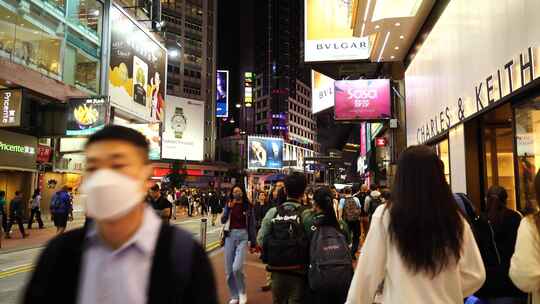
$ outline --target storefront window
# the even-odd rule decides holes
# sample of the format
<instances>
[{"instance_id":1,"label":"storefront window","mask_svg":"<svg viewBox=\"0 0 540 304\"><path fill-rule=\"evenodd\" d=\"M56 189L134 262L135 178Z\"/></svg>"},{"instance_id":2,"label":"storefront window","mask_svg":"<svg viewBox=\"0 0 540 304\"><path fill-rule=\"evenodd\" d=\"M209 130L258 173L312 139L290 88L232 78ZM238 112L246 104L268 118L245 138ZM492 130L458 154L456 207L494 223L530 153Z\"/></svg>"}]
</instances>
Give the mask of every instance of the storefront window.
<instances>
[{"instance_id":1,"label":"storefront window","mask_svg":"<svg viewBox=\"0 0 540 304\"><path fill-rule=\"evenodd\" d=\"M538 98L528 103L515 109L516 133L519 180L520 197L519 208L526 214L535 213L539 207L536 197L534 181L537 170L540 166L540 107L538 103L540 99Z\"/></svg>"},{"instance_id":2,"label":"storefront window","mask_svg":"<svg viewBox=\"0 0 540 304\"><path fill-rule=\"evenodd\" d=\"M449 141L450 140L446 139L434 145L437 154L443 163L444 165L444 173L448 184L451 184L450 173L450 167L449 146Z\"/></svg>"},{"instance_id":3,"label":"storefront window","mask_svg":"<svg viewBox=\"0 0 540 304\"><path fill-rule=\"evenodd\" d=\"M97 93L99 89L99 81L101 46L102 16L103 5L96 0L63 0L51 0L24 2L13 0L0 0L0 58L5 58L15 63L23 65L50 77L78 87L91 93Z\"/></svg>"}]
</instances>

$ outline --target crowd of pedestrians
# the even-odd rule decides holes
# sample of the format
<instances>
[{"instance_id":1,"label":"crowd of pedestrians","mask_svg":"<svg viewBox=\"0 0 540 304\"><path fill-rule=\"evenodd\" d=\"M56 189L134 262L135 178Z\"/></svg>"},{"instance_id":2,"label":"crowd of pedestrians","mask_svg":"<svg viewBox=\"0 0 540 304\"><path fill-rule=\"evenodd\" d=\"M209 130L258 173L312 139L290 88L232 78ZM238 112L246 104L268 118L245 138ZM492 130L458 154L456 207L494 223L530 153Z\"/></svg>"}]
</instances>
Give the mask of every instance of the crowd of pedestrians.
<instances>
[{"instance_id":1,"label":"crowd of pedestrians","mask_svg":"<svg viewBox=\"0 0 540 304\"><path fill-rule=\"evenodd\" d=\"M525 217L508 207L508 192L498 185L487 190L485 210L478 210L465 193L453 193L445 178L443 163L429 146L412 146L401 153L391 190L377 185L361 186L358 192L351 188L339 189L327 186L309 188L303 173L292 173L274 184L270 190L257 192L249 197L244 185L235 185L227 196L216 191L199 192L183 189L166 190L154 185L149 191L145 185L149 177L148 144L142 135L133 130L112 125L92 135L86 145L88 167L82 188L87 197L86 214L92 219L82 228L63 233L49 243L40 258L25 293L24 303L52 302L69 303L218 303L212 268L204 250L187 232L167 224L176 213L174 205L192 215L195 204L201 214L212 213L212 223L221 215L225 277L229 293L229 304L249 304L244 266L247 254L257 254L265 265L268 276L262 291L271 291L274 304L323 303L371 304L376 303L447 303L526 304L529 294L533 304L540 304L540 214ZM60 231L70 211L69 188L56 192L54 217ZM7 226L17 222L18 206L16 200L11 212ZM536 192L540 202L540 173L535 180ZM0 191L0 205L5 203L5 195ZM62 286L63 293L56 292L55 286ZM37 191L32 199L41 200Z\"/></svg>"}]
</instances>

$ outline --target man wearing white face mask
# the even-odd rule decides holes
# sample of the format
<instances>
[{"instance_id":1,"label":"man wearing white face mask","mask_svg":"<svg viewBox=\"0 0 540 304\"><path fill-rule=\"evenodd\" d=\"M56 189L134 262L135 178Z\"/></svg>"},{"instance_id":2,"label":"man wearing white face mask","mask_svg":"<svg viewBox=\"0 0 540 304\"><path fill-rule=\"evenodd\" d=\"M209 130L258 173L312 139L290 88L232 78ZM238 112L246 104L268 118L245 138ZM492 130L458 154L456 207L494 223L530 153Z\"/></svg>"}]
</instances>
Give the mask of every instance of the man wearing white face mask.
<instances>
[{"instance_id":1,"label":"man wearing white face mask","mask_svg":"<svg viewBox=\"0 0 540 304\"><path fill-rule=\"evenodd\" d=\"M86 214L94 220L83 228L70 231L52 240L42 254L25 292L23 303L77 303L81 304L98 303L128 303L132 304L155 303L218 303L212 267L202 247L186 232L163 223L144 201L147 184L152 168L148 161L148 144L144 136L135 130L119 126L108 126L90 137L86 145L87 169L81 189L87 195ZM62 291L58 293L58 286L62 286Z\"/></svg>"}]
</instances>

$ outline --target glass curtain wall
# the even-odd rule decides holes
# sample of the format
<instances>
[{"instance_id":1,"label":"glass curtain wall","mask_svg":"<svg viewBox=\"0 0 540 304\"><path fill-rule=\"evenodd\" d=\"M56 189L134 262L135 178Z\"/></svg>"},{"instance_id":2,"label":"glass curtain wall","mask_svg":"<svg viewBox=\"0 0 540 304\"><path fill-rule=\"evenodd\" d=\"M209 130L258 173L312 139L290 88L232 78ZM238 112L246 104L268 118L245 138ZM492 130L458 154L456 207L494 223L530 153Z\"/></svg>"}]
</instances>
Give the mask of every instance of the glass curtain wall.
<instances>
[{"instance_id":1,"label":"glass curtain wall","mask_svg":"<svg viewBox=\"0 0 540 304\"><path fill-rule=\"evenodd\" d=\"M0 0L0 57L25 66L52 78L65 82L91 94L95 94L99 92L103 14L103 4L96 0Z\"/></svg>"}]
</instances>

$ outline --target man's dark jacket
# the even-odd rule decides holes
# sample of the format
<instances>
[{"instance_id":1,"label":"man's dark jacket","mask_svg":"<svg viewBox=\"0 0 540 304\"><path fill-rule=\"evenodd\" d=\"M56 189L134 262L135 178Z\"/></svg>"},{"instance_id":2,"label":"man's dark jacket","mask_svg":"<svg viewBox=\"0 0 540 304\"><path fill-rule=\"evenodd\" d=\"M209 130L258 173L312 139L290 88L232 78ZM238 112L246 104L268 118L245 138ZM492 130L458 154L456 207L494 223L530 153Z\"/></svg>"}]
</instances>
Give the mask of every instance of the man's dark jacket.
<instances>
[{"instance_id":1,"label":"man's dark jacket","mask_svg":"<svg viewBox=\"0 0 540 304\"><path fill-rule=\"evenodd\" d=\"M162 224L155 251L149 281L148 299L147 303L151 304L183 303L218 304L214 277L212 268L205 252L189 233L166 224ZM23 303L27 304L42 303L68 304L76 303L79 291L80 274L82 265L82 257L85 245L86 227L67 232L50 241L40 257L34 273L25 291Z\"/></svg>"}]
</instances>

